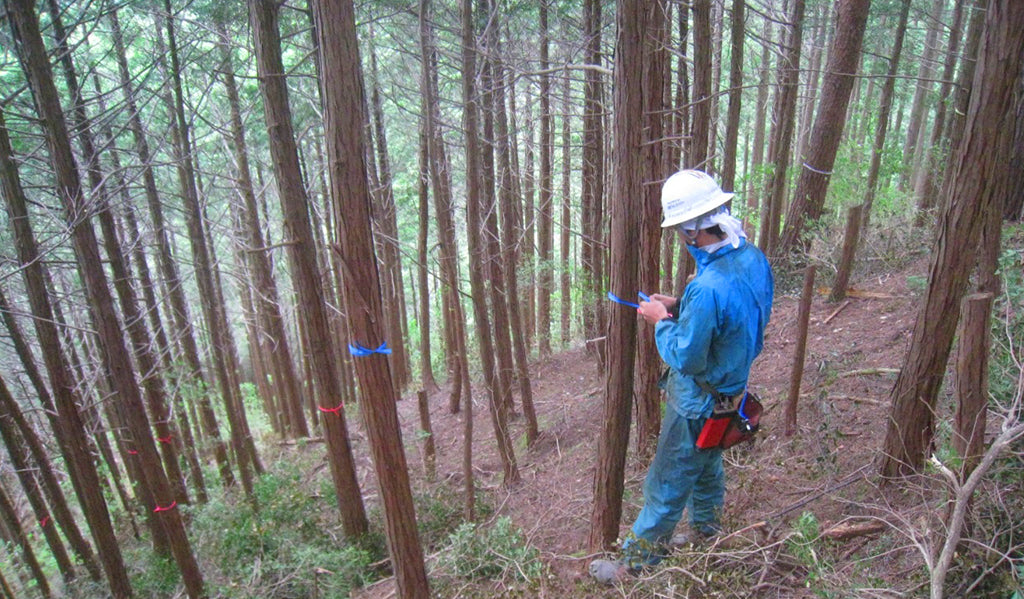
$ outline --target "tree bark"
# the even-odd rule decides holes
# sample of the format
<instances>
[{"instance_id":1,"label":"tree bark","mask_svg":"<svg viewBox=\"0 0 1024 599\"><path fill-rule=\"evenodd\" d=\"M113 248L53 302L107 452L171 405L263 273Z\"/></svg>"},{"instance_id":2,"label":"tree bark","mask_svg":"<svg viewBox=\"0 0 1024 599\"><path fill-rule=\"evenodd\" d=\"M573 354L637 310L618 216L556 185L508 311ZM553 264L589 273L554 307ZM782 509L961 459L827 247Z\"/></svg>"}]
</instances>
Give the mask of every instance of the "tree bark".
<instances>
[{"instance_id":1,"label":"tree bark","mask_svg":"<svg viewBox=\"0 0 1024 599\"><path fill-rule=\"evenodd\" d=\"M641 216L640 200L644 184L642 154L643 137L640 125L644 119L645 93L641 78L644 66L644 37L649 29L656 29L663 13L659 3L636 3L620 0L617 4L617 33L614 78L613 163L615 167L611 203L611 239L610 290L621 297L627 297L637 291ZM636 344L637 318L634 312L626 310L612 312L607 331L608 363L605 391L603 427L599 440L589 543L591 550L609 550L617 539L622 510L623 483L628 442Z\"/></svg>"},{"instance_id":2,"label":"tree bark","mask_svg":"<svg viewBox=\"0 0 1024 599\"><path fill-rule=\"evenodd\" d=\"M954 89L954 96L946 127L946 138L945 145L949 147L952 154L959 145L964 133L965 119L972 90L972 86L975 73L980 42L989 0L976 0L973 4L964 46L960 68ZM941 190L945 190L951 183L952 169L945 168ZM926 221L924 216L919 216L918 221L923 225Z\"/></svg>"},{"instance_id":3,"label":"tree bark","mask_svg":"<svg viewBox=\"0 0 1024 599\"><path fill-rule=\"evenodd\" d=\"M967 286L974 245L985 214L997 208L1008 192L1011 177L1005 168L1013 152L1014 126L1007 126L1007 117L1012 114L1024 59L1024 4L1010 0L992 0L987 11L963 136L951 165L950 184L944 189L945 207L941 216L932 253L928 289L916 321L910 347L892 392L892 410L883 447L882 475L893 476L920 470L933 438L935 404L955 332L956 320L947 316L955 313Z\"/></svg>"},{"instance_id":4,"label":"tree bark","mask_svg":"<svg viewBox=\"0 0 1024 599\"><path fill-rule=\"evenodd\" d=\"M961 481L965 481L977 465L984 453L985 445L986 417L988 401L988 353L990 346L990 318L993 293L975 293L964 297L961 303L960 322L956 355L956 407L953 430L953 445L956 452L963 460L959 475Z\"/></svg>"},{"instance_id":5,"label":"tree bark","mask_svg":"<svg viewBox=\"0 0 1024 599\"><path fill-rule=\"evenodd\" d=\"M562 126L562 183L561 187L562 201L559 232L561 267L560 287L561 299L560 309L561 339L562 348L569 346L571 334L571 314L572 306L571 295L572 273L574 266L571 255L571 238L572 222L570 177L572 165L571 154L572 147L571 122L572 109L571 98L571 79L567 71L563 71Z\"/></svg>"},{"instance_id":6,"label":"tree bark","mask_svg":"<svg viewBox=\"0 0 1024 599\"><path fill-rule=\"evenodd\" d=\"M375 349L385 337L385 320L371 230L371 206L362 144L360 110L363 96L354 12L351 2L328 0L313 2L318 32L321 63L324 71L323 97L330 184L338 230L346 232L339 240L339 251L347 293L346 304L353 341ZM395 404L396 395L386 356L375 353L354 360L360 386L360 402L384 508L388 544L399 596L413 598L430 596L422 553L415 521L414 508Z\"/></svg>"},{"instance_id":7,"label":"tree bark","mask_svg":"<svg viewBox=\"0 0 1024 599\"><path fill-rule=\"evenodd\" d=\"M88 541L84 538L75 518L72 514L45 448L34 430L15 406L9 406L8 413L14 422L35 461L48 500L54 516L77 557L84 564L92 579L98 581L102 578L100 566ZM56 408L26 341L13 317L13 313L5 296L0 289L0 314L8 330L8 334L25 371L35 389L61 452L65 456L74 454L73 445L60 419L60 414ZM8 147L0 147L0 167L3 171L5 193L18 191L13 178L17 173L6 170L10 165ZM79 479L74 469L79 466L73 461L65 458L65 466L73 482ZM1 132L2 137L6 140L6 132ZM0 129L3 120L0 114Z\"/></svg>"},{"instance_id":8,"label":"tree bark","mask_svg":"<svg viewBox=\"0 0 1024 599\"><path fill-rule=\"evenodd\" d=\"M112 595L117 599L131 597L132 591L117 539L113 529L98 473L89 453L86 428L77 406L79 402L75 381L62 353L59 333L55 324L53 308L47 292L39 250L29 221L25 197L18 176L5 123L0 112L0 170L5 200L8 206L9 222L13 232L37 335L54 396L57 414L57 436L66 440L61 447L75 491L92 534ZM18 28L29 27L39 36L35 19L26 19ZM48 66L44 55L35 58ZM31 7L18 6L31 13Z\"/></svg>"},{"instance_id":9,"label":"tree bark","mask_svg":"<svg viewBox=\"0 0 1024 599\"><path fill-rule=\"evenodd\" d=\"M418 178L418 199L417 270L417 284L419 288L417 325L420 332L419 347L421 386L422 390L436 390L438 386L433 372L431 340L431 330L432 312L430 300L429 274L428 265L430 259L428 249L430 196L429 192L430 176L428 140L425 120L426 106L421 94L421 117L419 123Z\"/></svg>"},{"instance_id":10,"label":"tree bark","mask_svg":"<svg viewBox=\"0 0 1024 599\"><path fill-rule=\"evenodd\" d=\"M584 97L582 162L581 167L581 218L582 224L581 265L585 282L585 292L582 296L583 324L585 339L597 338L603 330L602 308L604 304L603 289L603 276L601 271L603 194L604 188L604 168L603 87L600 73L595 69L588 69L585 74ZM586 46L586 62L595 66L601 65L601 2L597 0L585 0L583 8Z\"/></svg>"},{"instance_id":11,"label":"tree bark","mask_svg":"<svg viewBox=\"0 0 1024 599\"><path fill-rule=\"evenodd\" d=\"M730 23L731 37L730 71L728 97L729 97L725 139L723 150L723 164L721 180L722 188L728 190L733 190L735 186L736 165L738 149L743 80L743 56L745 32L745 0L733 0Z\"/></svg>"},{"instance_id":12,"label":"tree bark","mask_svg":"<svg viewBox=\"0 0 1024 599\"><path fill-rule=\"evenodd\" d=\"M644 184L640 190L639 277L637 291L654 292L660 283L660 243L662 235L673 235L673 230L663 230L660 225L662 218L659 183L672 173L662 173L665 131L662 114L665 110L665 67L670 58L667 50L670 20L665 12L667 5L658 2L654 8L654 15L645 30L642 51L643 70L641 74L642 98L642 134L639 178ZM653 326L645 322L639 325L638 355L636 367L637 420L636 431L636 445L641 456L653 455L661 425L661 393L657 385L663 366L655 341Z\"/></svg>"},{"instance_id":13,"label":"tree bark","mask_svg":"<svg viewBox=\"0 0 1024 599\"><path fill-rule=\"evenodd\" d=\"M836 33L826 69L820 105L807 152L804 157L792 203L787 213L786 226L780 242L779 253L784 253L807 243L802 240L803 226L807 220L815 220L821 217L828 187L845 124L845 116L857 68L871 0L840 0L837 5Z\"/></svg>"},{"instance_id":14,"label":"tree bark","mask_svg":"<svg viewBox=\"0 0 1024 599\"><path fill-rule=\"evenodd\" d=\"M7 531L11 536L14 543L20 547L22 554L22 558L31 572L40 593L43 597L49 599L52 595L48 581L25 532L21 525L17 510L7 491L0 484L0 513L6 526Z\"/></svg>"},{"instance_id":15,"label":"tree bark","mask_svg":"<svg viewBox=\"0 0 1024 599\"><path fill-rule=\"evenodd\" d=\"M495 153L497 144L495 140L495 80L493 62L485 58L491 54L498 51L496 18L490 16L487 0L478 0L479 9L488 15L488 24L480 37L480 53L485 59L481 61L478 109L483 121L479 143L482 148L480 166L480 228L482 248L483 266L490 305L493 345L495 352L495 379L497 386L497 397L508 418L514 413L512 393L512 380L515 369L512 354L509 314L506 298L504 267L497 222L498 210L496 199Z\"/></svg>"},{"instance_id":16,"label":"tree bark","mask_svg":"<svg viewBox=\"0 0 1024 599\"><path fill-rule=\"evenodd\" d=\"M409 365L402 325L406 318L406 304L402 278L402 269L396 208L384 118L383 104L380 95L377 56L371 49L372 88L371 101L374 136L376 143L380 190L374 195L377 199L374 215L374 222L379 232L375 237L381 255L382 279L385 303L394 308L386 313L388 333L393 342L392 373L395 378L395 388L400 391L409 381Z\"/></svg>"},{"instance_id":17,"label":"tree bark","mask_svg":"<svg viewBox=\"0 0 1024 599\"><path fill-rule=\"evenodd\" d=\"M513 175L512 153L505 99L505 90L509 80L506 76L505 66L500 58L503 54L497 26L493 26L488 31L493 51L488 54L494 78L492 106L495 114L495 143L497 147L499 179L498 194L498 209L502 220L499 252L495 264L500 267L503 278L503 286L500 293L502 304L508 309L508 322L515 361L515 375L520 391L523 414L526 424L526 440L528 448L533 445L539 433L529 368L529 354L519 302L518 274L516 266L519 240L516 232L522 229L517 222L517 215Z\"/></svg>"},{"instance_id":18,"label":"tree bark","mask_svg":"<svg viewBox=\"0 0 1024 599\"><path fill-rule=\"evenodd\" d=\"M20 417L20 411L2 376L0 376L0 435L3 439L13 468L21 484L25 496L32 509L35 520L39 525L59 571L66 582L72 582L76 575L73 565L57 530L43 497L43 493L36 479L34 472L29 463L25 448L25 441L14 423L16 417Z\"/></svg>"},{"instance_id":19,"label":"tree bark","mask_svg":"<svg viewBox=\"0 0 1024 599\"><path fill-rule=\"evenodd\" d=\"M488 249L483 235L485 210L482 185L478 121L480 102L475 85L476 75L476 38L472 14L472 0L461 0L462 26L462 71L463 127L466 139L466 217L467 239L474 320L485 384L489 393L489 410L503 469L503 485L508 486L519 480L519 473L509 429L507 404L502 400L502 391L495 356L487 299L489 295L486 282L490 274L488 266Z\"/></svg>"},{"instance_id":20,"label":"tree bark","mask_svg":"<svg viewBox=\"0 0 1024 599\"><path fill-rule=\"evenodd\" d=\"M713 48L711 14L712 8L712 0L694 0L691 5L693 21L693 34L694 54L691 132L691 139L687 167L693 169L710 170L710 158L708 152L711 134L712 102L712 64Z\"/></svg>"},{"instance_id":21,"label":"tree bark","mask_svg":"<svg viewBox=\"0 0 1024 599\"><path fill-rule=\"evenodd\" d=\"M887 75L883 85L879 102L879 111L867 180L863 208L861 229L866 231L869 223L871 210L876 193L881 166L881 162L891 113L896 80L910 8L911 0L903 0L895 33L891 55L889 59Z\"/></svg>"},{"instance_id":22,"label":"tree bark","mask_svg":"<svg viewBox=\"0 0 1024 599\"><path fill-rule=\"evenodd\" d=\"M199 352L189 314L183 288L172 254L168 231L163 216L163 207L157 190L150 152L135 99L119 22L116 11L111 11L109 15L122 92L128 109L129 124L142 170L143 185L158 250L158 261L173 321L178 332L175 336L182 345L181 354L189 371L187 376L195 381L200 390L196 395L204 433L213 449L223 484L228 487L234 484L234 477L229 461L226 447L220 437L219 428L216 417L205 391L207 385L199 359Z\"/></svg>"},{"instance_id":23,"label":"tree bark","mask_svg":"<svg viewBox=\"0 0 1024 599\"><path fill-rule=\"evenodd\" d=\"M768 210L769 203L763 193L754 192L763 182L765 177L764 168L766 117L768 110L769 76L769 68L771 57L770 47L772 28L769 21L766 19L762 33L764 40L762 47L761 60L758 71L759 75L751 158L747 188L747 209L745 221L746 228L758 227L753 221L753 215L757 214L759 195L765 198L760 207L761 214ZM762 238L764 230L758 229L756 239L760 249L765 249ZM748 229L748 235L752 232Z\"/></svg>"},{"instance_id":24,"label":"tree bark","mask_svg":"<svg viewBox=\"0 0 1024 599\"><path fill-rule=\"evenodd\" d=\"M275 175L288 244L288 254L294 287L299 297L300 315L304 322L310 350L305 358L311 362L316 392L321 410L334 411L335 416L326 417L324 427L332 476L345 532L349 538L355 538L367 532L368 524L357 477L339 390L341 383L333 358L335 354L334 341L331 336L308 211L309 203L301 178L293 132L279 36L278 15L279 5L274 0L249 0L249 8L257 59L258 75L262 95ZM351 333L357 343L362 343L352 326L354 311L351 305L352 298L362 287L354 286L354 281L349 280L346 295ZM339 236L352 234L351 230L339 226ZM400 343L400 339L391 339L391 344ZM338 224L344 222L339 214Z\"/></svg>"},{"instance_id":25,"label":"tree bark","mask_svg":"<svg viewBox=\"0 0 1024 599\"><path fill-rule=\"evenodd\" d=\"M792 436L798 430L797 409L804 367L809 320L813 299L813 292L816 270L815 265L810 265L805 269L804 282L800 300L797 321L797 339L794 349L793 365L791 372L789 390L784 414L785 432L786 437Z\"/></svg>"},{"instance_id":26,"label":"tree bark","mask_svg":"<svg viewBox=\"0 0 1024 599\"><path fill-rule=\"evenodd\" d=\"M202 211L196 181L188 124L184 109L183 89L170 0L164 0L164 14L160 16L166 29L167 54L171 62L167 73L174 95L165 99L172 122L171 133L174 160L185 209L186 225L191 245L197 285L199 289L200 303L209 332L214 365L229 424L231 439L245 494L252 495L254 470L260 470L258 457L252 444L239 389L236 383L238 360L233 338L214 278L214 262L204 232Z\"/></svg>"},{"instance_id":27,"label":"tree bark","mask_svg":"<svg viewBox=\"0 0 1024 599\"><path fill-rule=\"evenodd\" d=\"M463 397L467 398L466 404L471 406L466 346L465 320L459 292L458 250L453 213L453 203L451 189L451 172L440 127L440 113L437 101L436 62L432 29L429 25L430 11L430 0L421 0L419 17L421 52L421 88L424 100L429 156L430 176L433 189L443 291L448 360L452 368L450 375L452 391L449 398L449 412L458 413ZM465 453L467 461L472 454L468 438ZM471 423L471 416L467 413L463 417Z\"/></svg>"},{"instance_id":28,"label":"tree bark","mask_svg":"<svg viewBox=\"0 0 1024 599\"><path fill-rule=\"evenodd\" d=\"M860 204L847 209L847 221L843 239L842 254L833 285L829 297L829 302L835 303L843 300L846 296L848 283L854 266L854 260L859 241L864 205Z\"/></svg>"},{"instance_id":29,"label":"tree bark","mask_svg":"<svg viewBox=\"0 0 1024 599\"><path fill-rule=\"evenodd\" d=\"M549 0L540 0L539 11L540 43L539 57L541 71L539 93L540 125L540 162L539 193L537 209L537 305L536 311L537 345L541 356L551 355L550 333L551 303L551 294L553 290L552 236L553 230L552 200L553 192L553 128L550 104L551 98L549 47L550 43L549 30Z\"/></svg>"}]
</instances>

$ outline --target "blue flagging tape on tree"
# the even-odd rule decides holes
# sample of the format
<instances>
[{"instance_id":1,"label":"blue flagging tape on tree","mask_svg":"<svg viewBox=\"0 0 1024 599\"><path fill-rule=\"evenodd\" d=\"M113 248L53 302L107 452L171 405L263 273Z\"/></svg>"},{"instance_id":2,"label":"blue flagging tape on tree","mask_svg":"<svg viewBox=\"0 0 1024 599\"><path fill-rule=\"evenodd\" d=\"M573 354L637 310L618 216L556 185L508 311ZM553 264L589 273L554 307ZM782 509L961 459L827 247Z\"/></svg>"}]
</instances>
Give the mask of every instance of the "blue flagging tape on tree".
<instances>
[{"instance_id":1,"label":"blue flagging tape on tree","mask_svg":"<svg viewBox=\"0 0 1024 599\"><path fill-rule=\"evenodd\" d=\"M348 347L351 354L356 357L364 357L373 354L391 354L392 350L386 346L386 341L378 347L374 349L367 348L358 343L354 345L349 343Z\"/></svg>"}]
</instances>

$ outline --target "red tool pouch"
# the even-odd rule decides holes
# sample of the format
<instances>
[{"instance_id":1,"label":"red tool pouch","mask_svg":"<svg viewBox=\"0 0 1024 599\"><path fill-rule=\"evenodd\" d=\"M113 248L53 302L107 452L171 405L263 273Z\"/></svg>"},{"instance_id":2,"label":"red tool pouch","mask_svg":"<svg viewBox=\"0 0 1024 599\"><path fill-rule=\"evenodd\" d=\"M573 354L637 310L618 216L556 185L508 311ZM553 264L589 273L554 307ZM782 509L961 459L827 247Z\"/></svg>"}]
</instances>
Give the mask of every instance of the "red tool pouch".
<instances>
[{"instance_id":1,"label":"red tool pouch","mask_svg":"<svg viewBox=\"0 0 1024 599\"><path fill-rule=\"evenodd\" d=\"M759 427L759 421L764 409L758 397L747 390L736 408L729 406L721 410L717 405L711 416L707 419L696 441L696 446L701 449L727 449L741 442L752 440Z\"/></svg>"},{"instance_id":2,"label":"red tool pouch","mask_svg":"<svg viewBox=\"0 0 1024 599\"><path fill-rule=\"evenodd\" d=\"M713 413L706 421L696 441L696 446L701 449L711 449L719 447L723 437L732 419L732 412L723 412L721 413Z\"/></svg>"}]
</instances>

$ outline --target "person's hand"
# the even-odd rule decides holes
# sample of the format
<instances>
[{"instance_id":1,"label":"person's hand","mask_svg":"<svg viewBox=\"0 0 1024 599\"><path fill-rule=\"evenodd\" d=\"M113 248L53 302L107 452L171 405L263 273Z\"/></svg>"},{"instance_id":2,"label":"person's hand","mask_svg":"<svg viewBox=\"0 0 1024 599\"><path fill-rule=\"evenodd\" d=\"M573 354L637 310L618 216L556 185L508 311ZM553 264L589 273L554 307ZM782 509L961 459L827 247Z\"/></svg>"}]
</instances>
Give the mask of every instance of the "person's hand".
<instances>
[{"instance_id":1,"label":"person's hand","mask_svg":"<svg viewBox=\"0 0 1024 599\"><path fill-rule=\"evenodd\" d=\"M655 298L658 296L652 296L652 301L640 301L637 311L649 324L654 324L661 320L670 316L668 310L663 302Z\"/></svg>"},{"instance_id":2,"label":"person's hand","mask_svg":"<svg viewBox=\"0 0 1024 599\"><path fill-rule=\"evenodd\" d=\"M660 294L655 293L650 296L651 300L656 301L662 303L669 312L673 312L678 302L678 298L671 296Z\"/></svg>"}]
</instances>

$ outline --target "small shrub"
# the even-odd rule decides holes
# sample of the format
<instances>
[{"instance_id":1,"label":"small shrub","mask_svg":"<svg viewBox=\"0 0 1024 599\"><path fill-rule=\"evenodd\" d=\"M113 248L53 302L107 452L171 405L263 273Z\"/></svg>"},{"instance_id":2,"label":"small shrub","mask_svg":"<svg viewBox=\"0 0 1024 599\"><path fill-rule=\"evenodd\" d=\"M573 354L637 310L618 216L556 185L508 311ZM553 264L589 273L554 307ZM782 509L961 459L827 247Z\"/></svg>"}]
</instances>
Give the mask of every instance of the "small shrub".
<instances>
[{"instance_id":1,"label":"small shrub","mask_svg":"<svg viewBox=\"0 0 1024 599\"><path fill-rule=\"evenodd\" d=\"M536 580L544 574L545 568L539 557L538 549L527 544L520 530L513 526L510 518L502 516L489 529L473 523L463 523L449 537L450 548L439 557L439 567L457 577L468 579L493 579L510 577L522 581Z\"/></svg>"},{"instance_id":2,"label":"small shrub","mask_svg":"<svg viewBox=\"0 0 1024 599\"><path fill-rule=\"evenodd\" d=\"M267 473L254 483L253 503L240 496L229 499L221 494L197 509L193 529L198 532L196 545L207 562L216 564L219 586L225 589L224 597L251 597L256 588L260 597L280 599L303 598L317 595L326 597L345 596L354 589L380 577L382 573L371 567L386 554L383 541L371 535L355 544L340 540L331 529L336 519L336 503L309 493L303 488L297 474Z\"/></svg>"}]
</instances>

